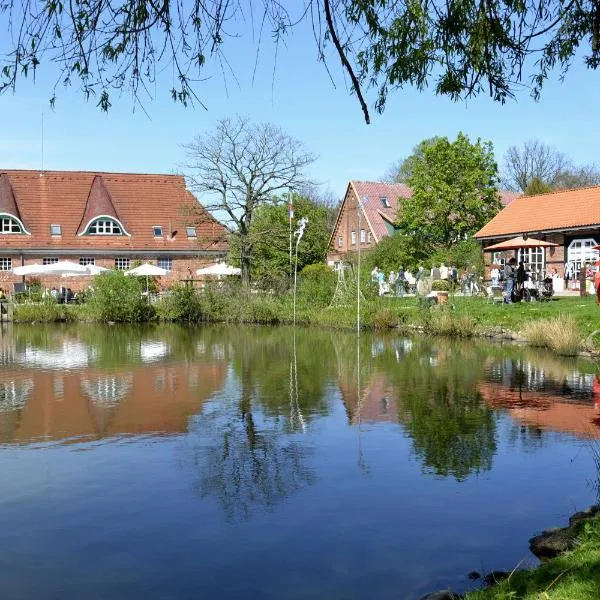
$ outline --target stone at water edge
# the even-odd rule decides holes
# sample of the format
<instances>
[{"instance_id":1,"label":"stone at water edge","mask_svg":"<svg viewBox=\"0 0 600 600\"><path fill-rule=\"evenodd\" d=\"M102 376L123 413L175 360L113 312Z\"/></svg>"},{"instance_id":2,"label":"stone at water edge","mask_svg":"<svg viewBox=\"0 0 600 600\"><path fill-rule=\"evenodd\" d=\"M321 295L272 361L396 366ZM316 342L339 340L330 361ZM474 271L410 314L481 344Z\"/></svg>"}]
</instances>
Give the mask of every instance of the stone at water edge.
<instances>
[{"instance_id":1,"label":"stone at water edge","mask_svg":"<svg viewBox=\"0 0 600 600\"><path fill-rule=\"evenodd\" d=\"M479 572L475 571L472 571L467 574L468 579L472 580L476 580L481 579L481 575Z\"/></svg>"},{"instance_id":2,"label":"stone at water edge","mask_svg":"<svg viewBox=\"0 0 600 600\"><path fill-rule=\"evenodd\" d=\"M600 514L600 505L593 505L583 511L578 512L572 515L569 520L569 525L573 526L582 521L588 520Z\"/></svg>"},{"instance_id":3,"label":"stone at water edge","mask_svg":"<svg viewBox=\"0 0 600 600\"><path fill-rule=\"evenodd\" d=\"M440 591L433 592L422 597L421 600L461 600L463 597L454 593L449 590L442 590Z\"/></svg>"},{"instance_id":4,"label":"stone at water edge","mask_svg":"<svg viewBox=\"0 0 600 600\"><path fill-rule=\"evenodd\" d=\"M506 579L511 575L507 571L496 570L486 574L483 578L484 583L488 586L492 586L497 584Z\"/></svg>"},{"instance_id":5,"label":"stone at water edge","mask_svg":"<svg viewBox=\"0 0 600 600\"><path fill-rule=\"evenodd\" d=\"M529 540L530 551L537 557L541 559L546 558L552 558L561 554L574 548L576 544L576 539L573 531L569 528L560 528L546 531L539 535L534 537Z\"/></svg>"}]
</instances>

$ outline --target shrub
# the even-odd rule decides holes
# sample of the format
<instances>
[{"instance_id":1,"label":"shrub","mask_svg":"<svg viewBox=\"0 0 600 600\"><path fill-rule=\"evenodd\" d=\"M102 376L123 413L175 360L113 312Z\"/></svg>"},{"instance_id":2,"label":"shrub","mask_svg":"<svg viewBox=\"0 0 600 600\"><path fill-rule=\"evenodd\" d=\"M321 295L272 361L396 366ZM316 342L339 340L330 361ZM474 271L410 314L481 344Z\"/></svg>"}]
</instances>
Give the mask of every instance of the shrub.
<instances>
[{"instance_id":1,"label":"shrub","mask_svg":"<svg viewBox=\"0 0 600 600\"><path fill-rule=\"evenodd\" d=\"M241 304L241 310L239 314L239 320L246 323L267 324L277 324L280 320L274 301L268 298L253 298L249 297Z\"/></svg>"},{"instance_id":2,"label":"shrub","mask_svg":"<svg viewBox=\"0 0 600 600\"><path fill-rule=\"evenodd\" d=\"M161 300L157 306L157 312L160 318L171 321L182 322L197 322L201 320L203 316L202 305L200 297L193 287L180 285L176 285L170 290L170 294Z\"/></svg>"},{"instance_id":3,"label":"shrub","mask_svg":"<svg viewBox=\"0 0 600 600\"><path fill-rule=\"evenodd\" d=\"M58 322L68 320L64 305L59 305L53 302L43 302L35 304L31 303L25 304L15 304L13 318L15 322L28 323L39 323Z\"/></svg>"},{"instance_id":4,"label":"shrub","mask_svg":"<svg viewBox=\"0 0 600 600\"><path fill-rule=\"evenodd\" d=\"M154 310L142 293L145 288L145 281L133 276L126 276L120 271L108 271L95 276L93 282L93 291L88 303L90 313L95 320L106 322L112 321L119 322L141 322L150 320L154 315Z\"/></svg>"},{"instance_id":5,"label":"shrub","mask_svg":"<svg viewBox=\"0 0 600 600\"><path fill-rule=\"evenodd\" d=\"M451 289L451 285L449 281L447 280L436 280L432 282L431 290L434 291L448 291L448 293Z\"/></svg>"},{"instance_id":6,"label":"shrub","mask_svg":"<svg viewBox=\"0 0 600 600\"><path fill-rule=\"evenodd\" d=\"M531 345L548 348L560 354L567 355L576 355L582 348L583 344L581 334L573 317L566 315L560 315L557 317L538 320L526 324L522 332L524 336Z\"/></svg>"},{"instance_id":7,"label":"shrub","mask_svg":"<svg viewBox=\"0 0 600 600\"><path fill-rule=\"evenodd\" d=\"M433 335L441 335L459 337L469 337L475 334L476 326L475 321L468 315L454 313L451 309L446 308L442 309L438 307L436 308L423 308L421 315L421 323L425 333Z\"/></svg>"},{"instance_id":8,"label":"shrub","mask_svg":"<svg viewBox=\"0 0 600 600\"><path fill-rule=\"evenodd\" d=\"M374 329L389 329L395 327L398 323L398 319L390 308L382 308L375 312L372 317L371 321Z\"/></svg>"},{"instance_id":9,"label":"shrub","mask_svg":"<svg viewBox=\"0 0 600 600\"><path fill-rule=\"evenodd\" d=\"M321 262L317 264L309 265L303 269L299 275L297 295L298 300L307 305L324 307L330 304L335 291L337 275L331 268Z\"/></svg>"}]
</instances>

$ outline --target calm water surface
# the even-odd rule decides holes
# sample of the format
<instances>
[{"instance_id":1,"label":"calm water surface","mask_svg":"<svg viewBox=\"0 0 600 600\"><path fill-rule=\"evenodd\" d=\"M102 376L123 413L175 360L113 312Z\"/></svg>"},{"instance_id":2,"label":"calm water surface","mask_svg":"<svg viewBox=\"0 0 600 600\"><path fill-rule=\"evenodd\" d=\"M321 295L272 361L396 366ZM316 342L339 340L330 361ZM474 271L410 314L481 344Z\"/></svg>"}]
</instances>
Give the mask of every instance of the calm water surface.
<instances>
[{"instance_id":1,"label":"calm water surface","mask_svg":"<svg viewBox=\"0 0 600 600\"><path fill-rule=\"evenodd\" d=\"M359 343L352 334L298 330L256 328L15 327L2 329L0 346L0 599L41 599L320 598L418 598L426 592L448 586L460 591L470 586L466 573L533 564L526 540L539 529L563 523L572 512L596 501L598 486L592 448L600 442L600 386L592 363L564 360L548 354L470 343L364 334Z\"/></svg>"}]
</instances>

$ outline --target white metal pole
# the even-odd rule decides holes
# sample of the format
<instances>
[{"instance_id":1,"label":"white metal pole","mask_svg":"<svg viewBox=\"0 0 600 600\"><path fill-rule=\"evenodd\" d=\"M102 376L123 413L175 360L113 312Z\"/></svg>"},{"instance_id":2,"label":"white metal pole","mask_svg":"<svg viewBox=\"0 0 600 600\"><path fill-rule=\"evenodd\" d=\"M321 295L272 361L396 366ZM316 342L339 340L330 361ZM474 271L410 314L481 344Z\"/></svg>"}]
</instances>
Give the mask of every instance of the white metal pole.
<instances>
[{"instance_id":1,"label":"white metal pole","mask_svg":"<svg viewBox=\"0 0 600 600\"><path fill-rule=\"evenodd\" d=\"M361 239L360 235L361 229L361 217L362 205L361 200L362 199L358 198L357 205L357 217L358 229L357 233L358 251L357 280L357 335L360 335L360 307L361 285Z\"/></svg>"}]
</instances>

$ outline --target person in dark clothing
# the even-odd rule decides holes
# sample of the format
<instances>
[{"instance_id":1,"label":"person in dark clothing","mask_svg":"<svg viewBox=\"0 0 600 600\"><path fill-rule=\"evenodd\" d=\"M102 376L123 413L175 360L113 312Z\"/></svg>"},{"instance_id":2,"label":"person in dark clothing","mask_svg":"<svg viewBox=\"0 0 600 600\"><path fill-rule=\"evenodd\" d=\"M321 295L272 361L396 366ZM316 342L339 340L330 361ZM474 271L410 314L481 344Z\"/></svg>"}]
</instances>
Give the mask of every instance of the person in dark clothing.
<instances>
[{"instance_id":1,"label":"person in dark clothing","mask_svg":"<svg viewBox=\"0 0 600 600\"><path fill-rule=\"evenodd\" d=\"M504 302L508 304L513 303L513 295L516 275L516 271L515 266L517 262L515 258L511 258L505 266L504 275L505 280L504 295Z\"/></svg>"}]
</instances>

